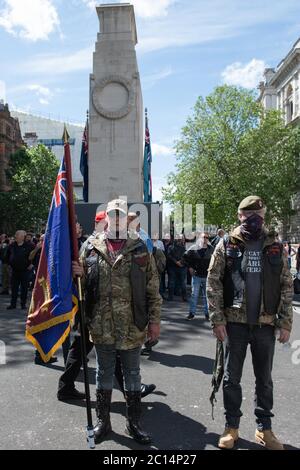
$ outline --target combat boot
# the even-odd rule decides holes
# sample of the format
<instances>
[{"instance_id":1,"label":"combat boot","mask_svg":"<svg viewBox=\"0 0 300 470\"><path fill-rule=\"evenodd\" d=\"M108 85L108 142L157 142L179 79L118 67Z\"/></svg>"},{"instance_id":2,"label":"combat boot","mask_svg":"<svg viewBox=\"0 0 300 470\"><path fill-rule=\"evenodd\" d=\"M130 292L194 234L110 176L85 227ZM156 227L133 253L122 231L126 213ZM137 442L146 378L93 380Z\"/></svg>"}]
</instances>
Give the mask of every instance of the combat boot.
<instances>
[{"instance_id":1,"label":"combat boot","mask_svg":"<svg viewBox=\"0 0 300 470\"><path fill-rule=\"evenodd\" d=\"M142 445L146 445L151 443L151 438L146 432L142 430L140 423L141 411L141 392L129 392L125 391L126 404L127 418L126 429L126 433L130 435L135 441Z\"/></svg>"},{"instance_id":2,"label":"combat boot","mask_svg":"<svg viewBox=\"0 0 300 470\"><path fill-rule=\"evenodd\" d=\"M233 448L239 437L238 429L226 427L222 435L219 440L218 447L222 449L233 449Z\"/></svg>"},{"instance_id":3,"label":"combat boot","mask_svg":"<svg viewBox=\"0 0 300 470\"><path fill-rule=\"evenodd\" d=\"M260 444L264 446L266 449L273 450L284 450L284 447L277 438L274 434L272 430L264 430L262 431L256 430L255 435L255 441Z\"/></svg>"},{"instance_id":4,"label":"combat boot","mask_svg":"<svg viewBox=\"0 0 300 470\"><path fill-rule=\"evenodd\" d=\"M100 443L103 438L112 430L111 426L110 417L110 406L111 402L112 390L105 390L101 389L96 391L96 400L97 398L96 407L96 413L98 421L94 428L95 438L95 442L96 444Z\"/></svg>"}]
</instances>

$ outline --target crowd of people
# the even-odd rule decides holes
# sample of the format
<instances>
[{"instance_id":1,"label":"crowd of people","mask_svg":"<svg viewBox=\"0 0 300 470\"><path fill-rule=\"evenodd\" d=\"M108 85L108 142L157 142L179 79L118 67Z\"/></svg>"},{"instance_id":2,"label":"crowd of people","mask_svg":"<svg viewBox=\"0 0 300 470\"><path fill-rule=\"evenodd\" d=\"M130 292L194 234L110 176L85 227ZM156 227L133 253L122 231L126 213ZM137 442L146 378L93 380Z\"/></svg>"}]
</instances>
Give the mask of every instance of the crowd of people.
<instances>
[{"instance_id":1,"label":"crowd of people","mask_svg":"<svg viewBox=\"0 0 300 470\"><path fill-rule=\"evenodd\" d=\"M75 383L82 364L80 334L85 334L88 354L95 346L97 366L96 378L97 420L95 435L97 444L111 431L110 410L114 376L125 397L127 413L126 432L141 444L149 444L152 440L141 424L141 399L156 389L154 384L146 385L141 382L140 357L143 352L150 355L152 346L158 342L160 331L160 312L162 299L172 302L176 296L181 296L183 302L190 301L186 319L191 322L196 316L200 292L205 320L210 320L214 334L221 344L226 340L223 391L226 425L218 447L228 449L233 447L239 436L242 396L240 383L247 347L250 343L256 382L256 405L255 412L257 425L255 439L266 447L279 450L284 448L272 431L271 424L273 401L273 388L271 376L275 337L275 328L279 328L279 341L283 343L288 341L292 324L292 291L291 260L295 255L297 272L300 268L300 244L296 251L288 242L279 242L277 234L264 229L265 206L258 196L250 196L241 202L238 211L240 225L227 235L222 228L213 236L205 232L196 233L194 240L187 241L183 233L173 237L167 233L161 241L157 234L151 238L141 227L138 214L127 211L127 204L121 200L110 201L105 212L96 213L95 230L90 236L84 236L82 226L77 222L77 237L81 260L72 264L72 275L84 278L84 290L86 323L84 331L78 332L78 322L73 326L77 333L64 344L65 369L59 380L57 396L59 400L85 399L85 394L76 390ZM8 310L16 309L19 291L22 310L27 308L28 289L34 285L43 243L43 235L34 235L19 229L13 237L1 236L2 295L12 295ZM191 294L188 300L188 285L191 285Z\"/></svg>"},{"instance_id":2,"label":"crowd of people","mask_svg":"<svg viewBox=\"0 0 300 470\"><path fill-rule=\"evenodd\" d=\"M181 297L184 302L188 302L188 291L190 291L189 310L186 320L192 320L195 316L200 296L205 318L208 320L208 307L206 295L206 278L211 257L218 243L226 234L225 230L220 228L215 235L204 232L195 234L193 243L189 237L188 241L183 234L173 237L168 233L163 235L161 240L157 233L151 238L142 228L138 227L141 238L146 243L148 250L152 253L153 249L159 253L160 259L160 293L163 300L174 301L174 296ZM8 310L17 308L18 293L20 288L20 308L27 311L28 291L32 290L39 262L44 234L27 232L23 230L18 230L13 237L5 234L0 234L0 284L2 288L0 295L11 296L11 301ZM83 246L98 233L104 231L107 225L106 218L106 213L103 211L96 214L95 221L95 230L91 236L85 234L81 224L77 222L77 237L79 250ZM289 269L292 269L292 261L294 257L296 272L300 274L300 243L297 248L288 241L282 241L283 247L287 255ZM128 223L131 224L137 216L135 213L128 213Z\"/></svg>"}]
</instances>

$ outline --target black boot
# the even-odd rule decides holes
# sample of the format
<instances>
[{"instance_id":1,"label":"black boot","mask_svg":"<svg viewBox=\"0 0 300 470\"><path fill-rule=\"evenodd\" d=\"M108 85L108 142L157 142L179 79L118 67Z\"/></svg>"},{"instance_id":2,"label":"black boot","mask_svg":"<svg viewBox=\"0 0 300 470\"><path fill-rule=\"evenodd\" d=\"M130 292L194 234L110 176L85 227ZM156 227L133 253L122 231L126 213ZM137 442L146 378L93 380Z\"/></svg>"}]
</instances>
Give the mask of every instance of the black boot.
<instances>
[{"instance_id":1,"label":"black boot","mask_svg":"<svg viewBox=\"0 0 300 470\"><path fill-rule=\"evenodd\" d=\"M141 444L146 445L151 443L151 439L149 435L141 429L140 423L141 411L141 392L129 392L125 391L126 402L127 416L126 431L135 441Z\"/></svg>"},{"instance_id":2,"label":"black boot","mask_svg":"<svg viewBox=\"0 0 300 470\"><path fill-rule=\"evenodd\" d=\"M95 442L96 444L100 443L103 438L112 430L111 426L110 417L110 406L111 402L112 390L105 390L101 389L96 391L96 397L97 401L96 406L96 412L98 420L97 424L94 428L95 436Z\"/></svg>"}]
</instances>

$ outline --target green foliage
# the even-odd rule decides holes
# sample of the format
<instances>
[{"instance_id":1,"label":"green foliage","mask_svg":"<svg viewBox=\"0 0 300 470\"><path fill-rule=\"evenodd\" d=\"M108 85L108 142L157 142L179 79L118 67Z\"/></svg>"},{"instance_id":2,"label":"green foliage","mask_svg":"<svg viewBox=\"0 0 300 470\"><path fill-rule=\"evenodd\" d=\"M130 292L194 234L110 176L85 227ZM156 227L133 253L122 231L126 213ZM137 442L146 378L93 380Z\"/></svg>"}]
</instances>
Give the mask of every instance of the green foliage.
<instances>
[{"instance_id":1,"label":"green foliage","mask_svg":"<svg viewBox=\"0 0 300 470\"><path fill-rule=\"evenodd\" d=\"M277 111L265 112L256 99L255 93L241 88L225 85L216 88L213 93L204 99L200 97L196 103L193 116L189 118L176 145L177 162L177 171L169 175L167 188L163 191L165 199L172 204L205 204L205 223L220 225L227 227L236 223L238 203L245 197L251 194L260 195L265 201L268 208L268 223L282 220L292 212L290 203L292 195L300 189L299 180L300 128L285 127L281 114Z\"/></svg>"},{"instance_id":2,"label":"green foliage","mask_svg":"<svg viewBox=\"0 0 300 470\"><path fill-rule=\"evenodd\" d=\"M30 149L24 147L11 156L10 166L7 172L10 182L11 190L7 193L0 193L0 218L2 231L12 234L18 229L32 229L39 230L47 221L53 190L58 172L59 164L54 154L47 149L44 145L40 145Z\"/></svg>"}]
</instances>

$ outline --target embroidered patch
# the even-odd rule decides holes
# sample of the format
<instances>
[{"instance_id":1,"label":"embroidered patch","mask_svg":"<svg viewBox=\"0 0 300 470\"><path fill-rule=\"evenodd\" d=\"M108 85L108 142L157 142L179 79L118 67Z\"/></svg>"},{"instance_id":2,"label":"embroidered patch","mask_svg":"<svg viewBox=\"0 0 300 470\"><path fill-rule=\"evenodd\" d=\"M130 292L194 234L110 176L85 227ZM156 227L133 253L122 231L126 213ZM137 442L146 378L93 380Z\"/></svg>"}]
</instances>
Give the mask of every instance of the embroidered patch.
<instances>
[{"instance_id":1,"label":"embroidered patch","mask_svg":"<svg viewBox=\"0 0 300 470\"><path fill-rule=\"evenodd\" d=\"M267 249L267 255L273 257L277 256L276 257L280 256L281 249L279 244L275 244L271 246Z\"/></svg>"},{"instance_id":2,"label":"embroidered patch","mask_svg":"<svg viewBox=\"0 0 300 470\"><path fill-rule=\"evenodd\" d=\"M135 255L133 258L135 263L142 267L146 266L148 261L148 255L142 254L144 255Z\"/></svg>"},{"instance_id":3,"label":"embroidered patch","mask_svg":"<svg viewBox=\"0 0 300 470\"><path fill-rule=\"evenodd\" d=\"M241 252L238 245L235 245L231 243L229 243L226 247L226 256L229 258L235 258L240 257L242 253Z\"/></svg>"}]
</instances>

